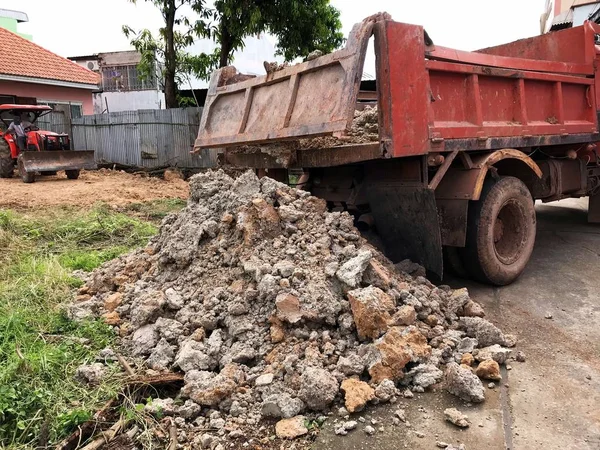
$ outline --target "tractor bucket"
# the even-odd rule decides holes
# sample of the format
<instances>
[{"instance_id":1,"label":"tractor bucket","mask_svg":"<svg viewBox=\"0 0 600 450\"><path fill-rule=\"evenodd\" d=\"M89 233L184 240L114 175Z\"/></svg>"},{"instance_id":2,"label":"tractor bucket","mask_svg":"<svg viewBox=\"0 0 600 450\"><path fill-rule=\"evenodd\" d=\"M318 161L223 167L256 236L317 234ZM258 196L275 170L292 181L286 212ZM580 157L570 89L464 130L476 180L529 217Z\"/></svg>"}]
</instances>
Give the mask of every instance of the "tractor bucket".
<instances>
[{"instance_id":1,"label":"tractor bucket","mask_svg":"<svg viewBox=\"0 0 600 450\"><path fill-rule=\"evenodd\" d=\"M45 172L66 170L95 169L97 168L94 158L94 151L25 151L20 154L19 159L20 167L28 173L37 172Z\"/></svg>"}]
</instances>

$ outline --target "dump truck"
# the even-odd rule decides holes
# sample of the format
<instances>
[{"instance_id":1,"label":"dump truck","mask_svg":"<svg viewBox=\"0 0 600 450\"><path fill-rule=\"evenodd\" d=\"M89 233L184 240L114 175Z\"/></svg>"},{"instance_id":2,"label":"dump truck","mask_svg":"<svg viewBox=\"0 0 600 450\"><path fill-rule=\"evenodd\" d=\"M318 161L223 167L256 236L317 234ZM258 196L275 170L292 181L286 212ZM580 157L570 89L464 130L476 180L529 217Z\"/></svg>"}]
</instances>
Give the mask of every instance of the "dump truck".
<instances>
[{"instance_id":1,"label":"dump truck","mask_svg":"<svg viewBox=\"0 0 600 450\"><path fill-rule=\"evenodd\" d=\"M375 228L393 262L409 258L442 277L444 268L492 285L509 285L523 272L532 252L536 234L535 201L549 202L571 197L589 196L589 221L600 222L600 173L598 116L600 104L600 26L593 23L472 52L437 46L422 26L396 22L382 12L354 26L343 49L296 65L279 67L263 76L240 75L232 66L217 70L212 76L194 152L217 152L220 165L250 168L286 181L290 170L302 170L299 185L326 200L332 209L350 211L359 226ZM376 105L376 132L370 141L351 135L360 111ZM360 88L369 39L374 38L376 73L375 91L364 93Z\"/></svg>"},{"instance_id":2,"label":"dump truck","mask_svg":"<svg viewBox=\"0 0 600 450\"><path fill-rule=\"evenodd\" d=\"M73 151L71 140L68 134L54 132L40 129L36 123L39 118L50 113L52 108L46 105L35 105L1 104L0 109L0 120L3 128L0 134L0 178L12 178L16 166L23 183L34 183L37 172L41 175L54 175L59 171L64 170L68 179L78 179L81 169L97 169L93 151ZM23 149L19 147L16 136L7 130L14 119L18 118L28 125L24 127L25 136L22 143Z\"/></svg>"}]
</instances>

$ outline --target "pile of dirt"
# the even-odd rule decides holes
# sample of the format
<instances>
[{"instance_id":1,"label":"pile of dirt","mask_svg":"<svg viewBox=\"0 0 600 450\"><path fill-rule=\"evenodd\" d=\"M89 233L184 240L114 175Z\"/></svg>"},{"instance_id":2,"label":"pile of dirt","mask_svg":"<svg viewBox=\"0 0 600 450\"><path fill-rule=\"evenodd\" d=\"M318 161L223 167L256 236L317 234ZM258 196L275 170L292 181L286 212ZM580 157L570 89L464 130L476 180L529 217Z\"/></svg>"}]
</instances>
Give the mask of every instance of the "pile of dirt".
<instances>
[{"instance_id":1,"label":"pile of dirt","mask_svg":"<svg viewBox=\"0 0 600 450\"><path fill-rule=\"evenodd\" d=\"M377 106L367 106L362 110L356 110L352 124L350 129L345 136L341 137L328 136L308 139L301 139L299 144L301 149L306 149L327 148L342 145L379 142L378 110Z\"/></svg>"},{"instance_id":2,"label":"pile of dirt","mask_svg":"<svg viewBox=\"0 0 600 450\"><path fill-rule=\"evenodd\" d=\"M516 341L485 320L482 308L469 298L467 290L434 285L421 275L402 272L361 237L348 213L328 212L325 202L305 192L248 172L234 180L220 170L193 176L190 181L191 196L185 209L164 219L160 232L145 248L111 261L92 273L68 312L73 321L102 316L122 337L122 352L149 372L185 371L185 384L176 398L157 399L147 406L148 411L177 417L180 442L188 442L192 448L213 448L229 439L247 439L248 428L256 428L263 419L276 419L278 437L293 437L308 433L307 421L341 406L343 415L358 411L370 404L386 402L440 385L466 401L481 402L486 397L482 379L498 379L498 364L505 361ZM413 270L419 266L404 263L400 267ZM339 434L349 432L341 424Z\"/></svg>"}]
</instances>

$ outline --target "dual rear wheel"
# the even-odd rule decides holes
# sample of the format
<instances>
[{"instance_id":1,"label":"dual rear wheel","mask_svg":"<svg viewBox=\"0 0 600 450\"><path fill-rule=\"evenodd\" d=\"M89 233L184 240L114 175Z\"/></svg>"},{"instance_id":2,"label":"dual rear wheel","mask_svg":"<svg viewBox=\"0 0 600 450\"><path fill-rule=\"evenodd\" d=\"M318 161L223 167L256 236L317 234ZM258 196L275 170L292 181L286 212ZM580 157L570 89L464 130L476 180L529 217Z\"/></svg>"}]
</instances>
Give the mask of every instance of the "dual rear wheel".
<instances>
[{"instance_id":1,"label":"dual rear wheel","mask_svg":"<svg viewBox=\"0 0 600 450\"><path fill-rule=\"evenodd\" d=\"M498 285L507 285L517 279L526 267L533 250L536 233L536 218L533 199L526 185L520 180L514 177L502 177L498 179L486 179L479 201L470 202L468 211L466 245L464 248L444 247L445 266L459 276L473 278L484 283Z\"/></svg>"}]
</instances>

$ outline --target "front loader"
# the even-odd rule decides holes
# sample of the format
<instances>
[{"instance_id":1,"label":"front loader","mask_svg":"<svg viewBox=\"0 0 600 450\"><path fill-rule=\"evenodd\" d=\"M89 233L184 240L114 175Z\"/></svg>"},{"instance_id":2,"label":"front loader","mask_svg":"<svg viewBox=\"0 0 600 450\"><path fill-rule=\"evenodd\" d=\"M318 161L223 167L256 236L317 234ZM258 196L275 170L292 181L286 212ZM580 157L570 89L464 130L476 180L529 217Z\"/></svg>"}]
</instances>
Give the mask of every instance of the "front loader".
<instances>
[{"instance_id":1,"label":"front loader","mask_svg":"<svg viewBox=\"0 0 600 450\"><path fill-rule=\"evenodd\" d=\"M0 136L0 178L8 178L13 177L15 165L23 182L30 183L35 181L36 174L45 175L54 175L59 171L65 171L67 178L72 179L77 179L81 169L95 169L94 151L72 151L71 142L69 135L39 129L36 125L38 118L53 111L51 107L43 105L28 105L2 104L0 108L0 119L5 127ZM9 124L17 117L21 119L25 133L24 150L19 147L16 135L8 131Z\"/></svg>"}]
</instances>

